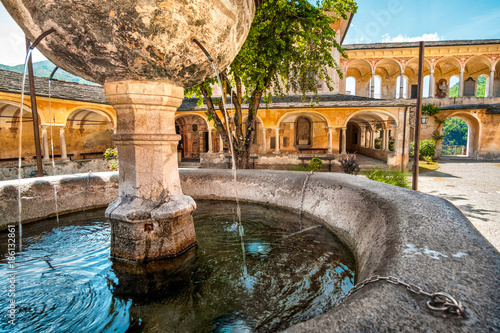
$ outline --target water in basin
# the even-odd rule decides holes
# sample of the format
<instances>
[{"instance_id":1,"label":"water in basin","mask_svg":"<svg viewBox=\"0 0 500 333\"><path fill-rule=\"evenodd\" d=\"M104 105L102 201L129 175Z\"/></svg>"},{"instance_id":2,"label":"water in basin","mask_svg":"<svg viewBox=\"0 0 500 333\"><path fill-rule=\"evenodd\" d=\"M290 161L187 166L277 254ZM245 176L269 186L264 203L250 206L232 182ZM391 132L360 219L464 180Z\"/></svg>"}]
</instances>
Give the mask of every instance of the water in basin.
<instances>
[{"instance_id":1,"label":"water in basin","mask_svg":"<svg viewBox=\"0 0 500 333\"><path fill-rule=\"evenodd\" d=\"M298 214L274 207L242 203L241 208L244 228L243 249L233 202L198 201L194 217L198 245L175 260L151 262L145 266L109 259L110 225L104 217L104 209L60 217L60 222L49 220L26 225L23 230L23 252L16 254L15 272L16 284L16 315L14 328L7 321L9 298L5 293L0 302L0 331L59 332L140 332L226 332L277 331L318 315L330 309L338 298L350 289L354 281L354 260L350 252L332 233L312 219L302 218L300 224ZM7 232L1 232L0 237L1 254L0 267L3 278L14 272L9 269L5 256L8 238ZM9 286L8 278L0 280L0 289L6 291Z\"/></svg>"}]
</instances>

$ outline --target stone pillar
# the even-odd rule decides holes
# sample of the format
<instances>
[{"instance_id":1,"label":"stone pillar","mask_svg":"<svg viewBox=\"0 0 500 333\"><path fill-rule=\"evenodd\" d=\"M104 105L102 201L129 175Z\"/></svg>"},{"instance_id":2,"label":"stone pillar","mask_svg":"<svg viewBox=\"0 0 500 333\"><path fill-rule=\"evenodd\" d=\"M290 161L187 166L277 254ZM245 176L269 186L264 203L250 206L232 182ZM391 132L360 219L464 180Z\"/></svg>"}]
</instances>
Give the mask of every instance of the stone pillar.
<instances>
[{"instance_id":1,"label":"stone pillar","mask_svg":"<svg viewBox=\"0 0 500 333\"><path fill-rule=\"evenodd\" d=\"M47 127L45 126L41 126L42 145L43 153L43 160L45 161L49 161L50 159L50 154L48 140Z\"/></svg>"},{"instance_id":2,"label":"stone pillar","mask_svg":"<svg viewBox=\"0 0 500 333\"><path fill-rule=\"evenodd\" d=\"M464 83L464 69L461 69L460 72L459 86L458 97L463 97Z\"/></svg>"},{"instance_id":3,"label":"stone pillar","mask_svg":"<svg viewBox=\"0 0 500 333\"><path fill-rule=\"evenodd\" d=\"M495 72L495 68L491 68L490 71L489 89L489 92L487 97L494 97L494 82Z\"/></svg>"},{"instance_id":4,"label":"stone pillar","mask_svg":"<svg viewBox=\"0 0 500 333\"><path fill-rule=\"evenodd\" d=\"M335 128L329 127L328 128L328 154L332 154L333 152L333 129Z\"/></svg>"},{"instance_id":5,"label":"stone pillar","mask_svg":"<svg viewBox=\"0 0 500 333\"><path fill-rule=\"evenodd\" d=\"M262 131L262 149L261 153L265 154L267 149L266 144L266 128L263 128Z\"/></svg>"},{"instance_id":6,"label":"stone pillar","mask_svg":"<svg viewBox=\"0 0 500 333\"><path fill-rule=\"evenodd\" d=\"M275 128L275 149L274 153L280 153L280 140L279 131L279 127L277 128Z\"/></svg>"},{"instance_id":7,"label":"stone pillar","mask_svg":"<svg viewBox=\"0 0 500 333\"><path fill-rule=\"evenodd\" d=\"M360 141L359 143L360 147L364 147L365 146L366 136L366 126L360 126Z\"/></svg>"},{"instance_id":8,"label":"stone pillar","mask_svg":"<svg viewBox=\"0 0 500 333\"><path fill-rule=\"evenodd\" d=\"M376 72L372 71L370 81L370 89L369 96L370 98L374 98L374 85L375 73Z\"/></svg>"},{"instance_id":9,"label":"stone pillar","mask_svg":"<svg viewBox=\"0 0 500 333\"><path fill-rule=\"evenodd\" d=\"M106 217L111 219L111 256L134 261L145 261L173 257L196 244L196 239L192 216L192 212L197 206L191 197L182 194L177 163L177 146L180 136L176 134L174 116L183 99L184 88L160 81L144 81L124 80L105 82L104 89L106 97L117 113L117 132L112 137L118 149L119 155L119 198L109 205L106 211Z\"/></svg>"},{"instance_id":10,"label":"stone pillar","mask_svg":"<svg viewBox=\"0 0 500 333\"><path fill-rule=\"evenodd\" d=\"M347 131L347 127L342 127L341 134L341 154L346 154L346 143Z\"/></svg>"},{"instance_id":11,"label":"stone pillar","mask_svg":"<svg viewBox=\"0 0 500 333\"><path fill-rule=\"evenodd\" d=\"M401 71L400 74L400 85L399 90L400 88L400 94L399 98L402 99L404 98L404 71Z\"/></svg>"},{"instance_id":12,"label":"stone pillar","mask_svg":"<svg viewBox=\"0 0 500 333\"><path fill-rule=\"evenodd\" d=\"M208 131L208 153L212 153L213 151L212 133L212 129L209 128Z\"/></svg>"},{"instance_id":13,"label":"stone pillar","mask_svg":"<svg viewBox=\"0 0 500 333\"><path fill-rule=\"evenodd\" d=\"M389 149L388 150L389 144L388 146L389 138L389 131L388 129L384 129L383 132L383 143L382 147L384 151L388 151Z\"/></svg>"},{"instance_id":14,"label":"stone pillar","mask_svg":"<svg viewBox=\"0 0 500 333\"><path fill-rule=\"evenodd\" d=\"M219 133L219 153L223 153L224 149L224 145L223 140L221 135Z\"/></svg>"},{"instance_id":15,"label":"stone pillar","mask_svg":"<svg viewBox=\"0 0 500 333\"><path fill-rule=\"evenodd\" d=\"M429 98L434 98L435 96L435 83L434 70L431 70L430 73L429 94Z\"/></svg>"},{"instance_id":16,"label":"stone pillar","mask_svg":"<svg viewBox=\"0 0 500 333\"><path fill-rule=\"evenodd\" d=\"M67 150L65 138L65 130L64 126L59 128L60 144L61 160L65 161L66 159L67 161Z\"/></svg>"}]
</instances>

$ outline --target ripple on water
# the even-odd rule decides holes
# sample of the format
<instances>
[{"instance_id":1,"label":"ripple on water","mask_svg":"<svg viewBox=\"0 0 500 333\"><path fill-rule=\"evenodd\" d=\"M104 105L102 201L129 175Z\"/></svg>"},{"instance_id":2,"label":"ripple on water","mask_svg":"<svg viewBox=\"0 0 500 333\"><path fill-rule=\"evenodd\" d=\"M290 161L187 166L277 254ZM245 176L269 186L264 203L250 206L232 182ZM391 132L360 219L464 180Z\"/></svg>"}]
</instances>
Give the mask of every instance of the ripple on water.
<instances>
[{"instance_id":1,"label":"ripple on water","mask_svg":"<svg viewBox=\"0 0 500 333\"><path fill-rule=\"evenodd\" d=\"M238 224L234 219L234 203L200 201L194 216L198 247L174 261L155 263L142 266L133 273L127 263L113 261L109 259L110 225L103 217L103 211L86 213L86 220L77 215L63 217L59 224L49 221L24 226L23 252L16 255L17 307L15 331L24 332L150 331L193 332L211 331L216 332L276 331L318 315L331 308L337 299L352 286L354 278L354 262L349 252L334 236L323 228L314 228L318 222L302 218L302 228L296 215L282 209L242 204L244 234L242 247ZM0 301L0 317L6 318L9 299L4 296ZM4 257L0 257L0 270L4 277L10 272ZM12 327L3 320L0 324L0 331L12 331ZM7 237L4 232L0 236L0 246L6 249ZM1 279L0 288L7 291L8 279Z\"/></svg>"}]
</instances>

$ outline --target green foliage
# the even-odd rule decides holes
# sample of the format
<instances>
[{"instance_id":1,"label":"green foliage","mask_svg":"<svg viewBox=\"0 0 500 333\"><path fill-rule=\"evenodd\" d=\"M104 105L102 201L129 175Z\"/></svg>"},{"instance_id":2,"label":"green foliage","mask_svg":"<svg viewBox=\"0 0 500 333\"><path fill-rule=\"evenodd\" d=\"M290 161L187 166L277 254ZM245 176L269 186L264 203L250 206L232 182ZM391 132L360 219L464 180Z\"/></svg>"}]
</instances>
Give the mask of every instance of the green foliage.
<instances>
[{"instance_id":1,"label":"green foliage","mask_svg":"<svg viewBox=\"0 0 500 333\"><path fill-rule=\"evenodd\" d=\"M424 156L431 156L432 159L435 156L436 144L435 140L430 139L420 140L419 151L419 160L424 160ZM411 142L410 149L410 154L414 155L414 142Z\"/></svg>"},{"instance_id":2,"label":"green foliage","mask_svg":"<svg viewBox=\"0 0 500 333\"><path fill-rule=\"evenodd\" d=\"M436 130L432 132L432 136L433 140L438 141L444 138L445 136L443 133L442 135L440 131L436 129Z\"/></svg>"},{"instance_id":3,"label":"green foliage","mask_svg":"<svg viewBox=\"0 0 500 333\"><path fill-rule=\"evenodd\" d=\"M118 156L118 152L116 148L108 148L104 153L104 159L108 161L108 165L107 168L111 171L118 171L119 167Z\"/></svg>"},{"instance_id":4,"label":"green foliage","mask_svg":"<svg viewBox=\"0 0 500 333\"><path fill-rule=\"evenodd\" d=\"M421 113L422 115L433 116L437 115L441 110L433 104L431 103L426 105L425 104L422 108L422 112Z\"/></svg>"},{"instance_id":5,"label":"green foliage","mask_svg":"<svg viewBox=\"0 0 500 333\"><path fill-rule=\"evenodd\" d=\"M449 98L458 98L458 95L459 83L457 83L451 87L449 94Z\"/></svg>"},{"instance_id":6,"label":"green foliage","mask_svg":"<svg viewBox=\"0 0 500 333\"><path fill-rule=\"evenodd\" d=\"M444 123L443 127L443 131L445 135L443 141L443 145L460 145L467 146L468 127L465 121L459 118L450 118Z\"/></svg>"},{"instance_id":7,"label":"green foliage","mask_svg":"<svg viewBox=\"0 0 500 333\"><path fill-rule=\"evenodd\" d=\"M374 180L380 182L389 184L405 188L410 188L409 181L409 175L411 174L396 170L384 170L374 169L368 171L366 175L368 179Z\"/></svg>"},{"instance_id":8,"label":"green foliage","mask_svg":"<svg viewBox=\"0 0 500 333\"><path fill-rule=\"evenodd\" d=\"M479 76L477 82L476 98L477 97L485 97L486 85L486 77L483 76Z\"/></svg>"},{"instance_id":9,"label":"green foliage","mask_svg":"<svg viewBox=\"0 0 500 333\"><path fill-rule=\"evenodd\" d=\"M339 160L341 167L341 168L344 172L344 173L357 175L359 173L360 169L359 164L357 160L356 153L352 153L354 154L347 154L347 156Z\"/></svg>"},{"instance_id":10,"label":"green foliage","mask_svg":"<svg viewBox=\"0 0 500 333\"><path fill-rule=\"evenodd\" d=\"M348 57L337 41L333 24L342 17L347 19L346 12L356 13L357 6L354 0L321 0L316 7L306 0L266 0L257 8L251 28L244 44L228 69L221 69L222 91L223 99L232 94L234 109L234 127L228 131L225 123L216 112L216 107L223 112L222 100L212 99L211 84L215 83L214 77L200 85L186 90L186 96L197 96L200 103L205 102L219 133L225 142L229 142L228 133L236 133L232 138L234 150L240 162L248 158L256 127L257 112L262 99L266 104L270 103L273 95L282 96L290 91L302 93L302 98L306 99L306 93L312 92L317 102L317 84L320 79L332 90L334 82L328 71L332 67L342 78L342 72L334 57L334 50L338 51L343 58ZM242 104L249 103L246 124L243 124ZM244 162L242 162L238 167L246 167ZM326 10L333 12L333 16L328 14Z\"/></svg>"},{"instance_id":11,"label":"green foliage","mask_svg":"<svg viewBox=\"0 0 500 333\"><path fill-rule=\"evenodd\" d=\"M381 149L382 147L382 139L380 138L375 138L375 149Z\"/></svg>"},{"instance_id":12,"label":"green foliage","mask_svg":"<svg viewBox=\"0 0 500 333\"><path fill-rule=\"evenodd\" d=\"M323 167L323 163L319 158L314 157L311 161L308 166L308 170L312 171L317 172Z\"/></svg>"},{"instance_id":13,"label":"green foliage","mask_svg":"<svg viewBox=\"0 0 500 333\"><path fill-rule=\"evenodd\" d=\"M435 117L435 119L434 120L436 124L440 125L445 123L446 122L446 118L441 118Z\"/></svg>"},{"instance_id":14,"label":"green foliage","mask_svg":"<svg viewBox=\"0 0 500 333\"><path fill-rule=\"evenodd\" d=\"M432 163L433 161L433 157L431 156L423 156L423 160L428 163Z\"/></svg>"},{"instance_id":15,"label":"green foliage","mask_svg":"<svg viewBox=\"0 0 500 333\"><path fill-rule=\"evenodd\" d=\"M395 138L393 137L389 137L389 149L390 151L394 151L395 149Z\"/></svg>"},{"instance_id":16,"label":"green foliage","mask_svg":"<svg viewBox=\"0 0 500 333\"><path fill-rule=\"evenodd\" d=\"M340 69L333 56L332 50L338 50L343 57L348 57L335 39L335 31L331 26L337 19L325 13L324 9L333 10L337 15L345 16L346 11L356 12L357 6L353 0L321 1L316 8L306 0L297 0L292 2L285 0L268 0L258 7L248 36L242 48L231 65L229 73L241 78L243 85L248 93L257 90L264 90L268 96L273 94L278 96L283 95L289 90L305 93L309 91L317 94L317 80L324 80L329 88L333 89L333 81L327 71L329 67L334 68L342 76Z\"/></svg>"}]
</instances>

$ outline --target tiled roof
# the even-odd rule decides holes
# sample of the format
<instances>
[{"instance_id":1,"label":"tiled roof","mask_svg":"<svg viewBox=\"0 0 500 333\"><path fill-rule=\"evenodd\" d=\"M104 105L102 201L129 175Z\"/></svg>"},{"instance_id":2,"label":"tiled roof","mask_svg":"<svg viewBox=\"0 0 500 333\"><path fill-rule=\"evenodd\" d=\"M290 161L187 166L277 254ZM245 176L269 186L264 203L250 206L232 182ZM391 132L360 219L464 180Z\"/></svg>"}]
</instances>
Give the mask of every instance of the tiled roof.
<instances>
[{"instance_id":1,"label":"tiled roof","mask_svg":"<svg viewBox=\"0 0 500 333\"><path fill-rule=\"evenodd\" d=\"M412 48L419 47L419 42L403 42L399 43L380 43L358 44L350 44L342 46L344 50L351 50L374 49L399 48ZM463 40L441 41L426 41L425 44L426 47L441 46L456 46L479 45L496 44L500 44L500 39L486 39L482 40Z\"/></svg>"},{"instance_id":2,"label":"tiled roof","mask_svg":"<svg viewBox=\"0 0 500 333\"><path fill-rule=\"evenodd\" d=\"M109 104L104 94L102 85L89 85L52 79L50 86L51 97L60 99L80 101L104 104ZM0 91L11 93L21 93L22 77L21 73L0 69ZM49 82L48 78L40 77L35 77L35 87L36 95L48 97L49 93ZM25 94L29 94L29 90L28 75L26 75Z\"/></svg>"}]
</instances>

